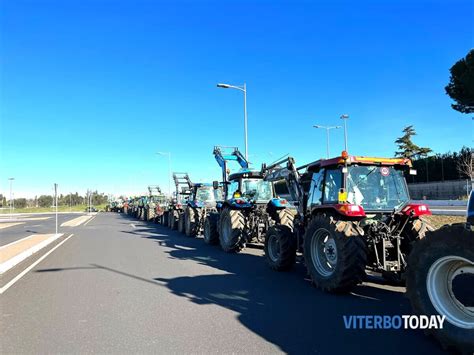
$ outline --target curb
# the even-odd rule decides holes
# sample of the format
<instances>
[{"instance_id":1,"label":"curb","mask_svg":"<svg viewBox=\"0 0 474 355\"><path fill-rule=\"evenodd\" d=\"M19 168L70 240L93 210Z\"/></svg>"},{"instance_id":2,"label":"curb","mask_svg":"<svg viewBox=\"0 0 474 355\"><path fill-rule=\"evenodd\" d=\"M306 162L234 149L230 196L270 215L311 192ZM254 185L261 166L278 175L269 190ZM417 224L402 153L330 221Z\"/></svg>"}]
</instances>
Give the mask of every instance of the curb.
<instances>
[{"instance_id":1,"label":"curb","mask_svg":"<svg viewBox=\"0 0 474 355\"><path fill-rule=\"evenodd\" d=\"M9 270L21 262L40 250L53 242L64 235L63 233L59 233L53 235L53 236L24 251L10 259L1 264L0 265L0 274L2 274ZM12 244L19 242L18 240L14 242L1 247L3 248ZM20 240L21 241L24 239Z\"/></svg>"}]
</instances>

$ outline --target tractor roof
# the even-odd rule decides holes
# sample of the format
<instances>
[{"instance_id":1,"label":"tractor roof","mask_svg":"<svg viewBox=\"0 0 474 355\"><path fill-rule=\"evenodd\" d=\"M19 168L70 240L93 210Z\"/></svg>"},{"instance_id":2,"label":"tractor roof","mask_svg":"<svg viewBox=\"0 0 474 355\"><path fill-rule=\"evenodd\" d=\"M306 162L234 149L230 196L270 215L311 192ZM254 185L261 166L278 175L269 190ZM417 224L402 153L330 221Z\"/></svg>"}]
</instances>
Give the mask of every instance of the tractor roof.
<instances>
[{"instance_id":1,"label":"tractor roof","mask_svg":"<svg viewBox=\"0 0 474 355\"><path fill-rule=\"evenodd\" d=\"M211 187L214 185L211 183L194 183L193 186L198 187L196 188L203 187Z\"/></svg>"},{"instance_id":2,"label":"tractor roof","mask_svg":"<svg viewBox=\"0 0 474 355\"><path fill-rule=\"evenodd\" d=\"M235 180L243 177L244 178L263 178L261 171L246 169L242 169L237 172L234 173L229 176L229 180Z\"/></svg>"},{"instance_id":3,"label":"tractor roof","mask_svg":"<svg viewBox=\"0 0 474 355\"><path fill-rule=\"evenodd\" d=\"M411 159L405 158L388 158L374 157L354 156L342 154L341 156L329 159L321 159L301 167L299 169L307 168L309 170L313 170L325 167L334 167L345 164L350 165L367 165L390 166L403 166L412 167Z\"/></svg>"}]
</instances>

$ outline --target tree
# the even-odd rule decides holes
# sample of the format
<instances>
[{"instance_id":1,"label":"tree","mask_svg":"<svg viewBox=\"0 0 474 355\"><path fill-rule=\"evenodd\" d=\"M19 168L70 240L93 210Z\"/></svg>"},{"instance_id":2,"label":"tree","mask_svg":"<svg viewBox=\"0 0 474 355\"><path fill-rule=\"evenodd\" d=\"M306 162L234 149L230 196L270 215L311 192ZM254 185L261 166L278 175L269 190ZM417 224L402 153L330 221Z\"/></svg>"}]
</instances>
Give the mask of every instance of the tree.
<instances>
[{"instance_id":1,"label":"tree","mask_svg":"<svg viewBox=\"0 0 474 355\"><path fill-rule=\"evenodd\" d=\"M426 147L420 147L412 142L412 136L416 135L416 131L412 125L406 127L401 131L405 134L401 137L396 139L395 143L398 145L398 151L395 152L395 156L399 156L412 159L416 159L426 155L433 151Z\"/></svg>"},{"instance_id":2,"label":"tree","mask_svg":"<svg viewBox=\"0 0 474 355\"><path fill-rule=\"evenodd\" d=\"M24 198L17 198L19 199L14 199L14 204L15 208L25 208L27 205L27 200Z\"/></svg>"},{"instance_id":3,"label":"tree","mask_svg":"<svg viewBox=\"0 0 474 355\"><path fill-rule=\"evenodd\" d=\"M474 49L471 49L466 56L458 61L451 67L450 72L451 74L449 83L445 88L446 92L457 104L451 104L452 108L462 113L474 113Z\"/></svg>"},{"instance_id":4,"label":"tree","mask_svg":"<svg viewBox=\"0 0 474 355\"><path fill-rule=\"evenodd\" d=\"M41 195L38 199L38 205L41 207L51 207L53 204L53 197L49 195Z\"/></svg>"},{"instance_id":5,"label":"tree","mask_svg":"<svg viewBox=\"0 0 474 355\"><path fill-rule=\"evenodd\" d=\"M471 180L471 185L474 189L474 164L473 153L474 152L470 151L466 154L462 154L457 164L457 168L459 172L462 176L465 176Z\"/></svg>"}]
</instances>

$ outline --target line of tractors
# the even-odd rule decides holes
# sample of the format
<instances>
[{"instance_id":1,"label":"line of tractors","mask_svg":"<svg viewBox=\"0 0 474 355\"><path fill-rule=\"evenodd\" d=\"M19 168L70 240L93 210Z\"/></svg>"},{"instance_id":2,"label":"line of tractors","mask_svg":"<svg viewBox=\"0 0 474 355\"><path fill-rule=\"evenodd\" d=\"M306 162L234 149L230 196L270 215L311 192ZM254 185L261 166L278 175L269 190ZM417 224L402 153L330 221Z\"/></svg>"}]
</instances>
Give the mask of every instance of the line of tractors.
<instances>
[{"instance_id":1,"label":"line of tractors","mask_svg":"<svg viewBox=\"0 0 474 355\"><path fill-rule=\"evenodd\" d=\"M426 315L439 314L447 316L445 326L442 330L427 330L434 334L445 348L470 353L474 352L474 251L474 233L472 229L473 217L464 224L447 226L435 231L422 217L431 213L427 205L411 203L405 177L415 173L409 159L352 156L345 152L331 159L322 159L297 167L294 157L286 156L271 164L254 169L237 148L216 146L213 150L213 154L222 171L221 179L206 183L193 183L187 173L174 172L175 192L172 198L167 198L157 186L149 186L149 195L118 202L111 210L126 213L142 220L155 222L191 237L203 236L204 243L220 246L224 252L237 253L251 244L263 245L265 259L270 268L277 271L288 271L299 259L303 262L314 285L325 292L338 293L350 292L355 286L367 279L367 274L378 274L389 283L406 284L407 294L416 313ZM239 169L231 173L230 164L238 165ZM470 211L474 210L474 198L471 198Z\"/></svg>"}]
</instances>

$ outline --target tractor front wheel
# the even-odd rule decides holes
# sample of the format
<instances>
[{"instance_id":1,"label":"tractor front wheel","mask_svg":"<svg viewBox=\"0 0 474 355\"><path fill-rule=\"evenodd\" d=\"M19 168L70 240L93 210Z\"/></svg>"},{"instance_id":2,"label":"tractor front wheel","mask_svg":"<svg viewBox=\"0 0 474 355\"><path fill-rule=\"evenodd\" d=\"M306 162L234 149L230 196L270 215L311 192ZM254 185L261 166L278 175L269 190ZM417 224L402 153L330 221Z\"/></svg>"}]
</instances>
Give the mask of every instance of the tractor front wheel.
<instances>
[{"instance_id":1,"label":"tractor front wheel","mask_svg":"<svg viewBox=\"0 0 474 355\"><path fill-rule=\"evenodd\" d=\"M351 221L342 221L323 215L316 215L311 221L304 237L304 255L306 267L314 285L318 288L324 291L338 293L350 291L354 286L363 281L365 274L365 270L367 259L367 254L365 242Z\"/></svg>"},{"instance_id":2,"label":"tractor front wheel","mask_svg":"<svg viewBox=\"0 0 474 355\"><path fill-rule=\"evenodd\" d=\"M183 213L181 213L178 218L178 232L180 233L184 233L185 229L185 214Z\"/></svg>"},{"instance_id":3,"label":"tractor front wheel","mask_svg":"<svg viewBox=\"0 0 474 355\"><path fill-rule=\"evenodd\" d=\"M195 237L197 234L197 227L198 223L197 219L199 218L199 211L196 210L190 207L188 207L185 212L184 217L185 215L185 232L186 236L191 237Z\"/></svg>"},{"instance_id":4,"label":"tractor front wheel","mask_svg":"<svg viewBox=\"0 0 474 355\"><path fill-rule=\"evenodd\" d=\"M170 219L170 227L172 230L176 230L178 227L179 216L180 216L179 212L176 210L174 210L170 212L169 221Z\"/></svg>"},{"instance_id":5,"label":"tractor front wheel","mask_svg":"<svg viewBox=\"0 0 474 355\"><path fill-rule=\"evenodd\" d=\"M286 271L292 268L296 259L296 243L292 231L289 226L283 225L273 225L268 230L265 239L264 249L266 261L270 268L277 271Z\"/></svg>"}]
</instances>

